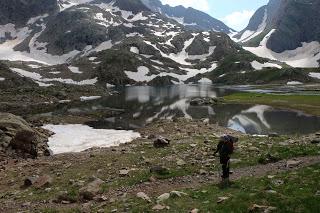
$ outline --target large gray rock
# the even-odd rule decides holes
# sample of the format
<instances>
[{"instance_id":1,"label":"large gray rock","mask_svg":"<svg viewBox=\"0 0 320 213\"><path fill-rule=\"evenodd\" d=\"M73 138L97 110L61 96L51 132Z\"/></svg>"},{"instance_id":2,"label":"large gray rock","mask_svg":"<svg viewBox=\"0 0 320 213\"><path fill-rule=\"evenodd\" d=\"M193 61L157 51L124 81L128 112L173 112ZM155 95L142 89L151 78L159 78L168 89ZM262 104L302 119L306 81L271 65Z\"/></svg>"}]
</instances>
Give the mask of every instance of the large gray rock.
<instances>
[{"instance_id":1,"label":"large gray rock","mask_svg":"<svg viewBox=\"0 0 320 213\"><path fill-rule=\"evenodd\" d=\"M16 151L16 153L20 154L24 157L28 156L35 157L42 155L46 153L50 153L47 143L49 135L49 132L47 135L40 132L33 128L22 118L9 113L0 113L0 146L6 149L11 148Z\"/></svg>"}]
</instances>

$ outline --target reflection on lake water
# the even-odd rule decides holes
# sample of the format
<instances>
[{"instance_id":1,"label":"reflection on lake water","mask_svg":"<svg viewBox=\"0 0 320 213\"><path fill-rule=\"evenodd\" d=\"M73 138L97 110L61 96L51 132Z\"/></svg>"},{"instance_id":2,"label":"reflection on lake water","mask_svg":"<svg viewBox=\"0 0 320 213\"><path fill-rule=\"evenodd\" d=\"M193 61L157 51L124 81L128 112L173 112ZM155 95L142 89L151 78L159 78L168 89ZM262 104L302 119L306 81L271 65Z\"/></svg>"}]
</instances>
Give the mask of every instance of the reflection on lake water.
<instances>
[{"instance_id":1,"label":"reflection on lake water","mask_svg":"<svg viewBox=\"0 0 320 213\"><path fill-rule=\"evenodd\" d=\"M212 123L218 123L223 126L250 134L266 134L275 132L281 134L303 134L312 133L320 130L320 117L306 115L300 112L276 109L269 106L260 105L254 106L238 104L222 104L214 106L190 106L190 99L196 97L219 97L234 93L233 89L217 88L205 84L203 85L185 85L162 87L153 87L141 86L127 87L119 91L119 94L105 98L82 103L67 109L70 112L75 111L77 112L103 109L107 107L123 109L126 111L117 117L106 118L98 121L87 123L91 126L98 128L135 129L142 127L148 123L160 119L170 119L178 117L183 117L195 119L208 119Z\"/></svg>"}]
</instances>

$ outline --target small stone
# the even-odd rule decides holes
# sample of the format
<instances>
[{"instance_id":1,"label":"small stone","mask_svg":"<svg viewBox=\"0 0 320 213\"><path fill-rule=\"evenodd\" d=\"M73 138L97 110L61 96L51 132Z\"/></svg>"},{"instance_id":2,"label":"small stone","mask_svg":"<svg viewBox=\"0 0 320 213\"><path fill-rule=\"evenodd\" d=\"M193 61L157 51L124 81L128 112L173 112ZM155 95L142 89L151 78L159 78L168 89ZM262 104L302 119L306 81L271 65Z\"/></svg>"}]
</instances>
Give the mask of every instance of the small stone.
<instances>
[{"instance_id":1,"label":"small stone","mask_svg":"<svg viewBox=\"0 0 320 213\"><path fill-rule=\"evenodd\" d=\"M22 204L22 207L30 207L31 206L31 202L26 202Z\"/></svg>"},{"instance_id":2,"label":"small stone","mask_svg":"<svg viewBox=\"0 0 320 213\"><path fill-rule=\"evenodd\" d=\"M299 160L299 161L294 160L290 160L288 161L287 162L287 166L288 168L292 168L296 167L302 163L303 162Z\"/></svg>"},{"instance_id":3,"label":"small stone","mask_svg":"<svg viewBox=\"0 0 320 213\"><path fill-rule=\"evenodd\" d=\"M40 177L36 179L36 180L33 185L37 188L42 188L50 186L52 184L53 180L49 175L44 175Z\"/></svg>"},{"instance_id":4,"label":"small stone","mask_svg":"<svg viewBox=\"0 0 320 213\"><path fill-rule=\"evenodd\" d=\"M316 138L312 140L311 139L311 144L320 144L320 138Z\"/></svg>"},{"instance_id":5,"label":"small stone","mask_svg":"<svg viewBox=\"0 0 320 213\"><path fill-rule=\"evenodd\" d=\"M207 171L202 169L200 169L199 174L202 175L206 175L207 173Z\"/></svg>"},{"instance_id":6,"label":"small stone","mask_svg":"<svg viewBox=\"0 0 320 213\"><path fill-rule=\"evenodd\" d=\"M98 179L96 179L88 184L88 185L80 189L80 196L83 198L87 200L91 200L100 192L101 186L101 185L105 182L100 179L96 178Z\"/></svg>"},{"instance_id":7,"label":"small stone","mask_svg":"<svg viewBox=\"0 0 320 213\"><path fill-rule=\"evenodd\" d=\"M130 170L124 169L123 169L119 171L119 175L122 177L127 176L129 174Z\"/></svg>"},{"instance_id":8,"label":"small stone","mask_svg":"<svg viewBox=\"0 0 320 213\"><path fill-rule=\"evenodd\" d=\"M36 181L38 177L39 176L30 176L32 177L27 177L24 181L24 186L27 187L28 187L34 184Z\"/></svg>"},{"instance_id":9,"label":"small stone","mask_svg":"<svg viewBox=\"0 0 320 213\"><path fill-rule=\"evenodd\" d=\"M320 196L320 191L317 191L315 194L315 196Z\"/></svg>"},{"instance_id":10,"label":"small stone","mask_svg":"<svg viewBox=\"0 0 320 213\"><path fill-rule=\"evenodd\" d=\"M185 161L181 160L183 159L179 159L178 158L177 163L178 166L182 166L186 165Z\"/></svg>"},{"instance_id":11,"label":"small stone","mask_svg":"<svg viewBox=\"0 0 320 213\"><path fill-rule=\"evenodd\" d=\"M137 195L137 197L142 199L146 201L151 203L152 202L149 196L143 192L138 192L140 193L137 193L136 197Z\"/></svg>"},{"instance_id":12,"label":"small stone","mask_svg":"<svg viewBox=\"0 0 320 213\"><path fill-rule=\"evenodd\" d=\"M199 209L194 209L189 212L191 213L199 213Z\"/></svg>"},{"instance_id":13,"label":"small stone","mask_svg":"<svg viewBox=\"0 0 320 213\"><path fill-rule=\"evenodd\" d=\"M153 145L155 146L153 147L160 148L166 147L170 145L170 140L161 136L159 136L159 137L155 139Z\"/></svg>"},{"instance_id":14,"label":"small stone","mask_svg":"<svg viewBox=\"0 0 320 213\"><path fill-rule=\"evenodd\" d=\"M259 148L251 146L251 147L248 148L249 151L259 152L261 150Z\"/></svg>"},{"instance_id":15,"label":"small stone","mask_svg":"<svg viewBox=\"0 0 320 213\"><path fill-rule=\"evenodd\" d=\"M169 199L170 198L170 194L169 193L165 193L161 195L157 198L157 203L159 203L164 202L164 201Z\"/></svg>"},{"instance_id":16,"label":"small stone","mask_svg":"<svg viewBox=\"0 0 320 213\"><path fill-rule=\"evenodd\" d=\"M278 193L274 190L267 190L266 192L270 194L276 194Z\"/></svg>"},{"instance_id":17,"label":"small stone","mask_svg":"<svg viewBox=\"0 0 320 213\"><path fill-rule=\"evenodd\" d=\"M178 197L187 196L188 194L183 192L177 191L171 191L170 194L170 196L174 197Z\"/></svg>"},{"instance_id":18,"label":"small stone","mask_svg":"<svg viewBox=\"0 0 320 213\"><path fill-rule=\"evenodd\" d=\"M219 203L219 204L224 202L229 199L231 198L229 197L218 197L218 199L217 203Z\"/></svg>"},{"instance_id":19,"label":"small stone","mask_svg":"<svg viewBox=\"0 0 320 213\"><path fill-rule=\"evenodd\" d=\"M154 206L153 206L152 210L158 211L166 209L166 206L158 204Z\"/></svg>"},{"instance_id":20,"label":"small stone","mask_svg":"<svg viewBox=\"0 0 320 213\"><path fill-rule=\"evenodd\" d=\"M279 186L284 184L284 181L282 180L274 180L272 181L274 185Z\"/></svg>"},{"instance_id":21,"label":"small stone","mask_svg":"<svg viewBox=\"0 0 320 213\"><path fill-rule=\"evenodd\" d=\"M263 212L267 213L272 211L277 209L276 208L276 207L269 206L265 206L256 204L254 204L249 208L249 212L255 212L261 210L263 210Z\"/></svg>"}]
</instances>

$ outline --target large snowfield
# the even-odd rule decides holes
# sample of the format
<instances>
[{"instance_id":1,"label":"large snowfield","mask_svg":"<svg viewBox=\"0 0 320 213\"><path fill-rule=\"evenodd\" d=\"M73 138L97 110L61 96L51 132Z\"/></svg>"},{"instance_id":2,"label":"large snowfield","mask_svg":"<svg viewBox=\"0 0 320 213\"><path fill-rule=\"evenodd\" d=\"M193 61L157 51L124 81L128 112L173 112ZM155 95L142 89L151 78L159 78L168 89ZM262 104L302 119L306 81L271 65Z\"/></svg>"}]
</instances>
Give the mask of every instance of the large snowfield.
<instances>
[{"instance_id":1,"label":"large snowfield","mask_svg":"<svg viewBox=\"0 0 320 213\"><path fill-rule=\"evenodd\" d=\"M140 137L140 134L136 132L123 130L98 129L94 129L88 126L79 124L71 124L67 125L46 125L42 127L55 133L54 135L50 137L48 143L49 147L53 152L53 154L57 154L73 152L80 152L95 147L108 147L117 146L123 143L131 142L133 140Z\"/></svg>"}]
</instances>

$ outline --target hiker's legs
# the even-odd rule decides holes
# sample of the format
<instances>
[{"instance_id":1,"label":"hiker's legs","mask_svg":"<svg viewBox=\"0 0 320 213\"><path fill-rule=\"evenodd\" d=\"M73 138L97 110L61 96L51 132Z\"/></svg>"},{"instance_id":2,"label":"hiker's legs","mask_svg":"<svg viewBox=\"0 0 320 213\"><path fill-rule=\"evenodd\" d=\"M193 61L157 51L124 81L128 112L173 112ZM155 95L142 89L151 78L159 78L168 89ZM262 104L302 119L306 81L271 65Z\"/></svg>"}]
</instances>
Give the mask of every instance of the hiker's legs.
<instances>
[{"instance_id":1,"label":"hiker's legs","mask_svg":"<svg viewBox=\"0 0 320 213\"><path fill-rule=\"evenodd\" d=\"M223 171L222 178L224 179L229 178L229 173L230 169L229 168L228 163L224 163L223 165L222 163L222 173Z\"/></svg>"}]
</instances>

